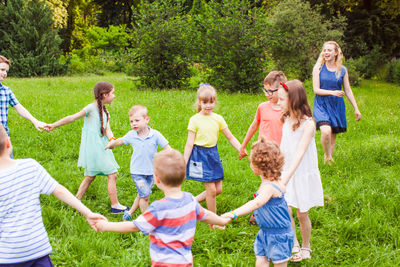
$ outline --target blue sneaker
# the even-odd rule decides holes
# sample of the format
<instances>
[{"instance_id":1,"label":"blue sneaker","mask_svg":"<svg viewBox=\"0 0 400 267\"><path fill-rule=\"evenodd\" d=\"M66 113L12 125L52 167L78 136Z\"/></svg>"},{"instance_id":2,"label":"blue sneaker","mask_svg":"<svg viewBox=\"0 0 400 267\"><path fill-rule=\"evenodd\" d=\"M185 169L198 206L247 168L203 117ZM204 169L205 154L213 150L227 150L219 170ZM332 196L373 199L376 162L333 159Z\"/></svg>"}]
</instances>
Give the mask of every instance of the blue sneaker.
<instances>
[{"instance_id":1,"label":"blue sneaker","mask_svg":"<svg viewBox=\"0 0 400 267\"><path fill-rule=\"evenodd\" d=\"M131 221L132 219L132 218L129 214L127 210L125 210L122 218L122 221Z\"/></svg>"},{"instance_id":2,"label":"blue sneaker","mask_svg":"<svg viewBox=\"0 0 400 267\"><path fill-rule=\"evenodd\" d=\"M113 214L119 214L127 210L129 210L129 206L125 206L127 207L125 209L121 209L113 208L111 206L110 212Z\"/></svg>"}]
</instances>

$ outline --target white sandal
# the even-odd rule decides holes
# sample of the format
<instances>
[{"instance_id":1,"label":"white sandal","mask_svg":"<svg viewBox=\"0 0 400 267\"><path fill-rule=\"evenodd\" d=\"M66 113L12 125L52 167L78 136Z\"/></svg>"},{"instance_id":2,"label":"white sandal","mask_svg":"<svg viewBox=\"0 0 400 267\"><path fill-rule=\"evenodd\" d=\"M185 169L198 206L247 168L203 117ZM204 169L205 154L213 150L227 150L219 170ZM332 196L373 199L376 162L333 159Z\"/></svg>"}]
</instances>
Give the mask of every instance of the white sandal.
<instances>
[{"instance_id":1,"label":"white sandal","mask_svg":"<svg viewBox=\"0 0 400 267\"><path fill-rule=\"evenodd\" d=\"M311 254L312 250L311 249L306 247L302 247L299 252L295 254L291 257L291 261L295 262L299 262L303 260L310 259L311 259ZM302 252L303 250L306 251L308 251L310 254L308 256L304 256Z\"/></svg>"}]
</instances>

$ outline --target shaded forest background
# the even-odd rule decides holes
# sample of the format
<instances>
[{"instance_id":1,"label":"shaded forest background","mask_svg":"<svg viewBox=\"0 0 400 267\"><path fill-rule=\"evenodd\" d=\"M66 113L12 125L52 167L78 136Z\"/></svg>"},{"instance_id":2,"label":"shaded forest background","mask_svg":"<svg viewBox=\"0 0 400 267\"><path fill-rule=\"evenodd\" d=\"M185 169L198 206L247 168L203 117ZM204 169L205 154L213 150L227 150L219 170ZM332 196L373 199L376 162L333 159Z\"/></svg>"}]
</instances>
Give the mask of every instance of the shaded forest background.
<instances>
[{"instance_id":1,"label":"shaded forest background","mask_svg":"<svg viewBox=\"0 0 400 267\"><path fill-rule=\"evenodd\" d=\"M400 8L398 0L351 0L261 0L257 1L243 0L161 0L151 1L129 0L117 1L95 0L1 0L0 5L0 53L13 61L9 76L28 77L90 73L123 72L136 77L140 86L153 89L190 88L189 80L208 81L220 89L231 91L254 92L258 91L264 76L272 69L281 69L291 78L308 79L324 42L328 40L335 40L341 45L345 58L345 65L349 70L352 85L356 85L364 78L400 83Z\"/></svg>"}]
</instances>

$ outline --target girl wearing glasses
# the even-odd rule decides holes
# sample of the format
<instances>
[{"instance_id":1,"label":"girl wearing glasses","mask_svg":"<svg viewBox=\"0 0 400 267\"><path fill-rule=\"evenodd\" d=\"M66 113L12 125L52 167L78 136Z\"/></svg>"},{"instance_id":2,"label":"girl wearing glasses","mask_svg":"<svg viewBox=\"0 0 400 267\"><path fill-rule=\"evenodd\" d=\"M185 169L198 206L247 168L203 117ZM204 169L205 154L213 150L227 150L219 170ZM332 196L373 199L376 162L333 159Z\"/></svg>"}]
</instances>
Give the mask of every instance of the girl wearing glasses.
<instances>
[{"instance_id":1,"label":"girl wearing glasses","mask_svg":"<svg viewBox=\"0 0 400 267\"><path fill-rule=\"evenodd\" d=\"M279 146L281 142L282 132L282 128L281 115L282 117L281 109L277 103L278 101L278 94L277 92L281 81L282 83L287 81L286 77L282 71L272 71L264 78L264 85L263 90L268 101L262 103L258 106L255 117L252 123L249 128L240 148L239 155L239 159L241 159L247 155L246 148L247 145L259 127L259 141L261 136L265 136L266 140L274 142Z\"/></svg>"}]
</instances>

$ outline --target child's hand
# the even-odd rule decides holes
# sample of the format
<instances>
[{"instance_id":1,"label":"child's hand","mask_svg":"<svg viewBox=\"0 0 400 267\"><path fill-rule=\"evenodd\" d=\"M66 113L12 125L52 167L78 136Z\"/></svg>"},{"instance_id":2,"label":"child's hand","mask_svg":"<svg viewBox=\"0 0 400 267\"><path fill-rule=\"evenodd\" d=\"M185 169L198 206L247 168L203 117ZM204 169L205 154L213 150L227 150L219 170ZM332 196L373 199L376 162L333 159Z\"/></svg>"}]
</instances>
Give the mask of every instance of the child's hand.
<instances>
[{"instance_id":1,"label":"child's hand","mask_svg":"<svg viewBox=\"0 0 400 267\"><path fill-rule=\"evenodd\" d=\"M96 230L96 231L105 232L105 229L108 222L107 220L98 220L95 224L94 226Z\"/></svg>"},{"instance_id":2,"label":"child's hand","mask_svg":"<svg viewBox=\"0 0 400 267\"><path fill-rule=\"evenodd\" d=\"M106 222L108 221L107 218L100 214L91 212L86 217L86 219L91 227L96 231L100 230L97 227L97 223L102 222Z\"/></svg>"},{"instance_id":3,"label":"child's hand","mask_svg":"<svg viewBox=\"0 0 400 267\"><path fill-rule=\"evenodd\" d=\"M37 130L41 132L42 132L42 128L43 130L44 128L47 124L41 121L37 121L33 123L35 124L34 125Z\"/></svg>"},{"instance_id":4,"label":"child's hand","mask_svg":"<svg viewBox=\"0 0 400 267\"><path fill-rule=\"evenodd\" d=\"M361 114L358 109L357 111L356 109L355 114L355 120L357 121L361 120Z\"/></svg>"},{"instance_id":5,"label":"child's hand","mask_svg":"<svg viewBox=\"0 0 400 267\"><path fill-rule=\"evenodd\" d=\"M47 131L48 132L52 131L55 127L54 128L53 124L45 124L43 127L43 129Z\"/></svg>"},{"instance_id":6,"label":"child's hand","mask_svg":"<svg viewBox=\"0 0 400 267\"><path fill-rule=\"evenodd\" d=\"M226 214L222 214L224 215L221 215L222 221L223 219L223 224L225 225L231 221L233 219L227 216L223 216Z\"/></svg>"},{"instance_id":7,"label":"child's hand","mask_svg":"<svg viewBox=\"0 0 400 267\"><path fill-rule=\"evenodd\" d=\"M248 154L245 148L244 148L240 150L239 153L239 160L240 160L245 157L249 155Z\"/></svg>"},{"instance_id":8,"label":"child's hand","mask_svg":"<svg viewBox=\"0 0 400 267\"><path fill-rule=\"evenodd\" d=\"M233 218L234 220L234 214L230 212L228 212L223 214L219 217L222 217L224 219L228 219L228 221L226 223L230 222Z\"/></svg>"},{"instance_id":9,"label":"child's hand","mask_svg":"<svg viewBox=\"0 0 400 267\"><path fill-rule=\"evenodd\" d=\"M108 142L105 147L105 150L109 149L113 149L114 148L113 144L115 140L112 140Z\"/></svg>"},{"instance_id":10,"label":"child's hand","mask_svg":"<svg viewBox=\"0 0 400 267\"><path fill-rule=\"evenodd\" d=\"M345 91L338 90L335 90L331 91L331 93L333 96L342 97L343 97L345 93L343 92Z\"/></svg>"}]
</instances>

